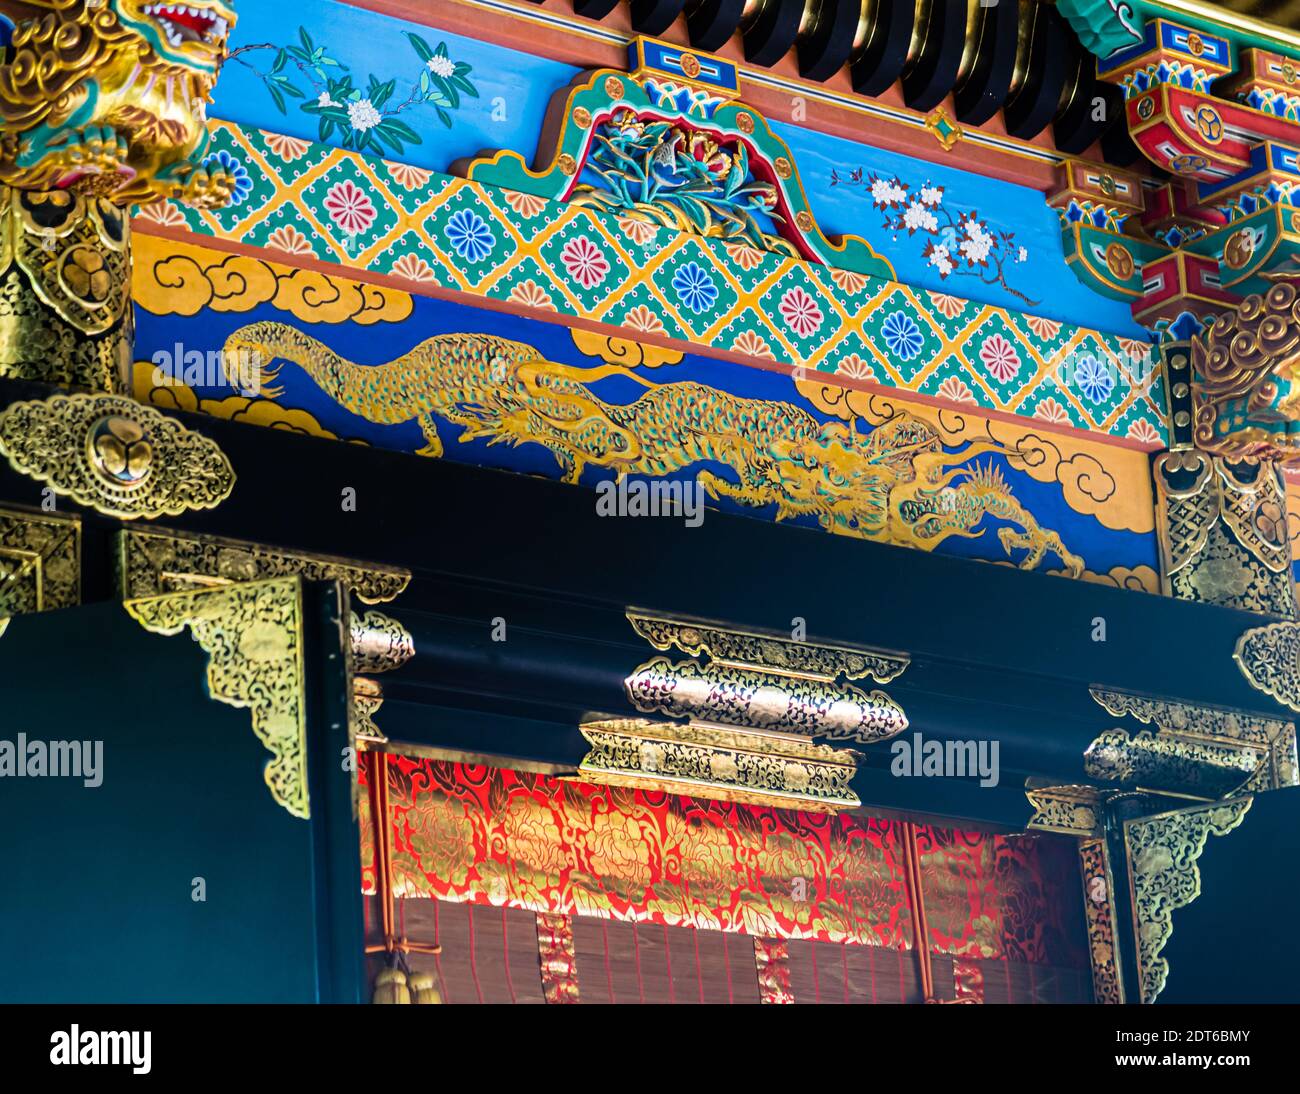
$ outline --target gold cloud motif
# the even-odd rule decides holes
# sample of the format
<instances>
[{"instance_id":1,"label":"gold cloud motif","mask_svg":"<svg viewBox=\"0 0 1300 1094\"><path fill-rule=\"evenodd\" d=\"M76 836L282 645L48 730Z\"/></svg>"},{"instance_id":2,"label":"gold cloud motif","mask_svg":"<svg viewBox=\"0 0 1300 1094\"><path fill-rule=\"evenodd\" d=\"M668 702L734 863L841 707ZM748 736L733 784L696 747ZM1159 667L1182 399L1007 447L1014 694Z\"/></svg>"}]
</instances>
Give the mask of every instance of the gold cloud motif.
<instances>
[{"instance_id":1,"label":"gold cloud motif","mask_svg":"<svg viewBox=\"0 0 1300 1094\"><path fill-rule=\"evenodd\" d=\"M203 413L226 420L239 421L330 439L338 439L337 435L325 429L312 414L306 411L284 407L271 400L234 395L221 399L200 399L193 389L182 383L154 384L155 365L148 361L135 361L133 371L132 395L137 401L160 408Z\"/></svg>"},{"instance_id":2,"label":"gold cloud motif","mask_svg":"<svg viewBox=\"0 0 1300 1094\"><path fill-rule=\"evenodd\" d=\"M678 364L684 356L683 352L616 336L571 327L572 340L579 351L586 355L600 358L609 363L633 368L642 366L653 367L665 364Z\"/></svg>"},{"instance_id":3,"label":"gold cloud motif","mask_svg":"<svg viewBox=\"0 0 1300 1094\"><path fill-rule=\"evenodd\" d=\"M133 243L134 270L131 295L137 304L155 315L194 316L207 307L218 312L243 313L268 303L304 322L335 324L350 322L365 324L405 321L413 312L410 293L300 268L291 267L240 254L230 254L139 233Z\"/></svg>"}]
</instances>

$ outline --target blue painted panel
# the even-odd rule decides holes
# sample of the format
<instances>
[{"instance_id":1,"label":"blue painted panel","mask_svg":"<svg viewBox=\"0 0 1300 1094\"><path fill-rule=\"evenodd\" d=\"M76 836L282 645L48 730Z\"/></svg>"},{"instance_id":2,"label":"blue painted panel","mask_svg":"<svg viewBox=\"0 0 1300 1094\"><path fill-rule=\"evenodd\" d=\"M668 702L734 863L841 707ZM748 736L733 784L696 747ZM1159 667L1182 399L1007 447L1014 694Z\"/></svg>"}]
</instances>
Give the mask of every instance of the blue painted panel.
<instances>
[{"instance_id":1,"label":"blue painted panel","mask_svg":"<svg viewBox=\"0 0 1300 1094\"><path fill-rule=\"evenodd\" d=\"M326 0L314 0L286 9L267 0L244 0L234 35L234 52L218 84L213 114L243 124L346 147L444 172L457 160L500 148L512 149L532 164L545 110L552 97L578 74L578 68ZM1035 190L787 124L772 124L791 149L814 212L828 234L859 234L893 263L900 280L926 288L1134 338L1147 337L1124 303L1102 298L1086 290L1065 265L1058 216ZM896 179L907 185L908 203L927 185L942 190L942 199L908 215L905 203L882 209L872 204L871 178ZM359 104L373 91L385 99L375 115ZM983 228L966 230L973 217ZM322 137L322 119L333 122Z\"/></svg>"},{"instance_id":2,"label":"blue painted panel","mask_svg":"<svg viewBox=\"0 0 1300 1094\"><path fill-rule=\"evenodd\" d=\"M666 398L627 427L647 450L670 452L669 469L655 479L694 483L703 471L746 489L746 500L708 496L707 506L753 518L775 520L781 498L796 513L786 522L818 529L817 512L804 504L822 474L821 462L850 460L852 485L841 487L860 524L876 528L872 538L888 539L885 495L908 480L908 452L926 450L913 433L875 449L866 443L876 430L858 418L852 456L819 433L821 424L835 420L811 406L789 375L687 354L680 363L627 369L581 351L567 327L431 298L413 297L411 317L393 324L310 323L265 303L238 313L205 310L196 317L159 316L137 306L137 360L154 360L154 351L219 351L234 331L258 320L284 324L307 334L362 369L396 360L437 335L477 334L509 339L536 351L536 359L569 367L577 399L627 407L667 384ZM1053 533L1094 572L1156 565L1155 536L1107 528L1093 514L1072 509L1058 483L1040 483L1012 465L1002 448L947 462L956 489L938 511L945 534L925 536L941 553L1004 562L1023 556L1023 547L1007 548L998 533L1025 531L1027 512L1042 530ZM559 479L565 470L556 453L532 433L508 372L499 379L466 381L456 396L464 413L454 423L434 412L445 459ZM429 443L413 411L405 420L384 401L390 424L368 420L339 403L317 380L335 365L320 366L317 378L299 363L281 361L274 382L278 407L306 412L337 438L413 453ZM414 405L420 391L459 383L454 349L443 344L412 366L400 391ZM709 442L721 427L699 385L757 403L733 413L740 444ZM968 510L964 483L976 484L974 472L1006 482L993 501ZM609 460L590 455L578 482L590 488L615 477ZM222 400L234 394L230 388L194 384L200 398ZM703 443L732 453L721 458L681 456ZM1040 567L1057 570L1065 560L1049 551ZM762 439L769 422L783 439L778 446ZM371 381L359 380L347 390L364 393ZM467 416L479 427L477 436L467 438ZM606 413L593 406L586 421L599 421ZM959 455L968 445L960 443L943 448ZM628 479L644 481L647 477L633 470Z\"/></svg>"}]
</instances>

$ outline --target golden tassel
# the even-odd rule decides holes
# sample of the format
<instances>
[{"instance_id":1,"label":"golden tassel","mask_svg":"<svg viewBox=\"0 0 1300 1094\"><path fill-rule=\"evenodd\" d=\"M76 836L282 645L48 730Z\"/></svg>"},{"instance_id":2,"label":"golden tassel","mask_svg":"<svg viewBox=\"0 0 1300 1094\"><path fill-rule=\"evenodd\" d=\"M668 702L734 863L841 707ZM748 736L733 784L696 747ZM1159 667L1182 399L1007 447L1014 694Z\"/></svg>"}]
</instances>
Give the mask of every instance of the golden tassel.
<instances>
[{"instance_id":1,"label":"golden tassel","mask_svg":"<svg viewBox=\"0 0 1300 1094\"><path fill-rule=\"evenodd\" d=\"M440 993L435 985L434 975L427 973L412 973L409 978L409 985L414 997L412 1001L416 1004L442 1004L442 999Z\"/></svg>"},{"instance_id":2,"label":"golden tassel","mask_svg":"<svg viewBox=\"0 0 1300 1094\"><path fill-rule=\"evenodd\" d=\"M377 1004L410 1004L412 1001L406 974L398 968L389 968L380 972L376 980L372 1003Z\"/></svg>"}]
</instances>

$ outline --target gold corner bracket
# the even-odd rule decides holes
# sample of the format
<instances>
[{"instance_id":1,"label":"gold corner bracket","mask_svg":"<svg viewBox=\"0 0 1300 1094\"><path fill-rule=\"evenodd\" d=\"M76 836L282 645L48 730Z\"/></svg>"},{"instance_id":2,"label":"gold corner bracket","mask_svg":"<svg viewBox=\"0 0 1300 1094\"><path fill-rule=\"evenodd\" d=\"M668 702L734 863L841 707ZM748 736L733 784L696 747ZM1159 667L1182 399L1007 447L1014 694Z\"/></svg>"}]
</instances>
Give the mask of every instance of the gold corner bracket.
<instances>
[{"instance_id":1,"label":"gold corner bracket","mask_svg":"<svg viewBox=\"0 0 1300 1094\"><path fill-rule=\"evenodd\" d=\"M1247 630L1240 636L1234 651L1234 660L1251 686L1293 710L1300 711L1300 623L1278 622Z\"/></svg>"},{"instance_id":2,"label":"gold corner bracket","mask_svg":"<svg viewBox=\"0 0 1300 1094\"><path fill-rule=\"evenodd\" d=\"M1240 826L1253 801L1251 795L1221 803L1201 806L1125 821L1123 833L1129 867L1141 1002L1153 1003L1166 985L1169 969L1168 961L1161 955L1173 932L1172 913L1193 903L1201 892L1201 877L1197 863L1210 836L1223 836Z\"/></svg>"},{"instance_id":3,"label":"gold corner bracket","mask_svg":"<svg viewBox=\"0 0 1300 1094\"><path fill-rule=\"evenodd\" d=\"M123 601L128 614L149 632L172 636L186 629L209 656L207 678L210 698L251 712L253 733L272 754L263 774L274 800L295 817L309 818L306 748L306 710L301 583L297 576L270 579Z\"/></svg>"},{"instance_id":4,"label":"gold corner bracket","mask_svg":"<svg viewBox=\"0 0 1300 1094\"><path fill-rule=\"evenodd\" d=\"M124 519L150 518L215 507L232 493L236 474L216 443L155 409L122 396L101 394L70 394L37 401L12 403L0 413L0 451L16 471L49 485L56 492L108 516Z\"/></svg>"}]
</instances>

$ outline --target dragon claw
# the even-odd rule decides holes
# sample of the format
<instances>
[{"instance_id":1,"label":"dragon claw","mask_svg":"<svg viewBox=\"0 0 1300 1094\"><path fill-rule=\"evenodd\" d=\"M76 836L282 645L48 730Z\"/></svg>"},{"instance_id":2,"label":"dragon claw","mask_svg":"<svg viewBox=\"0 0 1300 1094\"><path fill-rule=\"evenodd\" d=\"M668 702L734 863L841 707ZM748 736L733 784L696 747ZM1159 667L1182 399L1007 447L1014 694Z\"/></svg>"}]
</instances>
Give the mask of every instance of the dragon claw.
<instances>
[{"instance_id":1,"label":"dragon claw","mask_svg":"<svg viewBox=\"0 0 1300 1094\"><path fill-rule=\"evenodd\" d=\"M56 182L57 186L86 196L107 197L135 176L135 171L127 165L129 151L127 138L110 127L91 126L77 131L71 140L60 149L57 156L59 171Z\"/></svg>"},{"instance_id":2,"label":"dragon claw","mask_svg":"<svg viewBox=\"0 0 1300 1094\"><path fill-rule=\"evenodd\" d=\"M214 165L211 170L200 167L191 172L184 183L175 184L171 197L193 208L200 209L215 209L228 205L235 188L235 177L223 167Z\"/></svg>"}]
</instances>

